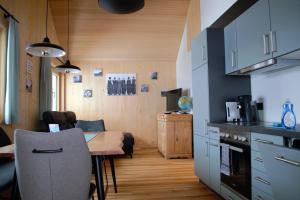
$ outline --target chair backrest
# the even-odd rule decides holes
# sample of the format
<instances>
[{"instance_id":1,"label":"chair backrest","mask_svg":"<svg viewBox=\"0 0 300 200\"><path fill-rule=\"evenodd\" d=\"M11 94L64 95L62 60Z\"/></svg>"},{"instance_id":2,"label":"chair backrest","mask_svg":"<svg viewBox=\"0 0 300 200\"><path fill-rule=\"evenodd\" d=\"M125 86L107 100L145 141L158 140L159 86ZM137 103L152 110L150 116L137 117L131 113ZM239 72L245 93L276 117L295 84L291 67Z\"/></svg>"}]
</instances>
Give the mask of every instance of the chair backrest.
<instances>
[{"instance_id":1,"label":"chair backrest","mask_svg":"<svg viewBox=\"0 0 300 200\"><path fill-rule=\"evenodd\" d=\"M49 111L45 111L43 114L43 122L46 124L47 128L49 124L59 124L60 130L64 130L74 128L76 123L76 116L74 112L67 111L67 112ZM48 130L49 132L49 129Z\"/></svg>"},{"instance_id":2,"label":"chair backrest","mask_svg":"<svg viewBox=\"0 0 300 200\"><path fill-rule=\"evenodd\" d=\"M6 146L11 144L11 140L10 139L7 135L5 131L0 127L0 147Z\"/></svg>"},{"instance_id":3,"label":"chair backrest","mask_svg":"<svg viewBox=\"0 0 300 200\"><path fill-rule=\"evenodd\" d=\"M81 128L84 132L101 132L105 131L105 126L104 121L102 118L101 120L91 121L78 120L75 127L77 128Z\"/></svg>"},{"instance_id":4,"label":"chair backrest","mask_svg":"<svg viewBox=\"0 0 300 200\"><path fill-rule=\"evenodd\" d=\"M18 182L20 190L21 198L24 200L64 200L69 199L84 200L88 199L89 190L91 175L91 166L92 168L91 157L87 145L81 130L76 128L54 133L47 133L33 132L22 130L15 130L15 159Z\"/></svg>"}]
</instances>

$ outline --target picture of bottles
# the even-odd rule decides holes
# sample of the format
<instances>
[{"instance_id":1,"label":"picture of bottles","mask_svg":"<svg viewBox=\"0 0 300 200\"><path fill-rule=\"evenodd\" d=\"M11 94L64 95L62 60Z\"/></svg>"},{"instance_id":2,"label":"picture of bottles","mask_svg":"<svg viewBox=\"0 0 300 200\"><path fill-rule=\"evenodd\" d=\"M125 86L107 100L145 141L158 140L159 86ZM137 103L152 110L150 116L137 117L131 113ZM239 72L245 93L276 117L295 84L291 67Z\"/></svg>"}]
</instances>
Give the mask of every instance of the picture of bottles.
<instances>
[{"instance_id":1,"label":"picture of bottles","mask_svg":"<svg viewBox=\"0 0 300 200\"><path fill-rule=\"evenodd\" d=\"M136 74L108 74L106 75L107 87L107 95L110 96L132 96L136 94Z\"/></svg>"}]
</instances>

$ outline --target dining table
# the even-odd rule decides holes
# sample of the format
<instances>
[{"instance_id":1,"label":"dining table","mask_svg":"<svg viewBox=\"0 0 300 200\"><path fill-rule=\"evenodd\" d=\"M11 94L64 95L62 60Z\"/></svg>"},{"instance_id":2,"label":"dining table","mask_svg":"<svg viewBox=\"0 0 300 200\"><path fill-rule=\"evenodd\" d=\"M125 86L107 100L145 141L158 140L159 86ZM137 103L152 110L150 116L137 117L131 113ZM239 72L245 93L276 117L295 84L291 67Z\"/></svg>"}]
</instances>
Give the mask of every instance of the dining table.
<instances>
[{"instance_id":1,"label":"dining table","mask_svg":"<svg viewBox=\"0 0 300 200\"><path fill-rule=\"evenodd\" d=\"M114 168L114 156L121 155L125 154L122 148L123 144L123 132L119 131L106 131L102 132L84 132L85 137L89 151L92 157L94 165L95 178L97 191L98 199L103 200L105 199L106 193L104 189L103 172L103 168L102 164L105 158L109 158L113 176L115 176ZM15 145L11 143L11 145L0 147L0 157L9 157L13 158L14 156ZM115 185L115 178L114 183Z\"/></svg>"}]
</instances>

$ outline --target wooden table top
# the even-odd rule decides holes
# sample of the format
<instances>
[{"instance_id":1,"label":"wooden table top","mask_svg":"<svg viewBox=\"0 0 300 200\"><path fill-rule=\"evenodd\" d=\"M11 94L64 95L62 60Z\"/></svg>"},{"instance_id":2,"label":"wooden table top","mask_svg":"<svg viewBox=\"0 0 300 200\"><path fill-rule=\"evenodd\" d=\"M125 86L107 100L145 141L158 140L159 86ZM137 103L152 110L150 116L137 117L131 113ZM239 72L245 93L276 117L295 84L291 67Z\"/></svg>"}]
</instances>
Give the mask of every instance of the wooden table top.
<instances>
[{"instance_id":1,"label":"wooden table top","mask_svg":"<svg viewBox=\"0 0 300 200\"><path fill-rule=\"evenodd\" d=\"M95 137L87 143L91 155L120 155L124 154L124 152L122 148L123 144L123 132L117 131L104 131L106 132L101 132ZM90 133L92 132L87 132Z\"/></svg>"},{"instance_id":2,"label":"wooden table top","mask_svg":"<svg viewBox=\"0 0 300 200\"><path fill-rule=\"evenodd\" d=\"M88 142L87 143L91 155L120 155L124 154L124 152L122 148L123 144L123 132L119 131L106 131L104 132L99 132L99 134ZM0 147L0 157L13 157L14 155L14 148L15 150L14 144L11 144L11 145ZM87 134L90 133L98 133L96 132L86 132Z\"/></svg>"}]
</instances>

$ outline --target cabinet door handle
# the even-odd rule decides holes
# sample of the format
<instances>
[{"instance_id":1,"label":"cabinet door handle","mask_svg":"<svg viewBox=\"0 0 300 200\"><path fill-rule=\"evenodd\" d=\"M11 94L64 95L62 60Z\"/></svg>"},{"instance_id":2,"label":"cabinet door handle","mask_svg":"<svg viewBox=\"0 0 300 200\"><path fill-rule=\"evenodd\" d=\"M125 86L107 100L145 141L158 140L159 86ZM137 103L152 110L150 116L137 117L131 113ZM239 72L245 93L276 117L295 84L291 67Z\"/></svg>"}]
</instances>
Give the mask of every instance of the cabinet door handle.
<instances>
[{"instance_id":1,"label":"cabinet door handle","mask_svg":"<svg viewBox=\"0 0 300 200\"><path fill-rule=\"evenodd\" d=\"M235 52L233 51L231 51L231 66L234 67L235 67Z\"/></svg>"},{"instance_id":2,"label":"cabinet door handle","mask_svg":"<svg viewBox=\"0 0 300 200\"><path fill-rule=\"evenodd\" d=\"M263 163L263 159L262 158L256 157L255 160L259 162Z\"/></svg>"},{"instance_id":3,"label":"cabinet door handle","mask_svg":"<svg viewBox=\"0 0 300 200\"><path fill-rule=\"evenodd\" d=\"M256 180L267 185L271 185L269 181L267 181L260 177L255 177Z\"/></svg>"},{"instance_id":4,"label":"cabinet door handle","mask_svg":"<svg viewBox=\"0 0 300 200\"><path fill-rule=\"evenodd\" d=\"M266 55L270 54L269 41L269 34L264 34L263 37L264 50L264 54Z\"/></svg>"},{"instance_id":5,"label":"cabinet door handle","mask_svg":"<svg viewBox=\"0 0 300 200\"><path fill-rule=\"evenodd\" d=\"M205 46L202 46L202 59L203 61L206 60L205 55Z\"/></svg>"},{"instance_id":6,"label":"cabinet door handle","mask_svg":"<svg viewBox=\"0 0 300 200\"><path fill-rule=\"evenodd\" d=\"M278 51L277 50L277 43L276 32L275 31L271 31L270 34L271 47L271 51L274 52Z\"/></svg>"},{"instance_id":7,"label":"cabinet door handle","mask_svg":"<svg viewBox=\"0 0 300 200\"><path fill-rule=\"evenodd\" d=\"M209 152L208 142L206 140L206 157L208 157L208 150Z\"/></svg>"},{"instance_id":8,"label":"cabinet door handle","mask_svg":"<svg viewBox=\"0 0 300 200\"><path fill-rule=\"evenodd\" d=\"M205 135L208 135L207 126L207 120L205 118L204 123L204 131Z\"/></svg>"},{"instance_id":9,"label":"cabinet door handle","mask_svg":"<svg viewBox=\"0 0 300 200\"><path fill-rule=\"evenodd\" d=\"M300 162L294 161L284 158L284 156L275 156L274 158L277 160L290 164L296 166L300 166Z\"/></svg>"},{"instance_id":10,"label":"cabinet door handle","mask_svg":"<svg viewBox=\"0 0 300 200\"><path fill-rule=\"evenodd\" d=\"M258 142L259 142L267 144L274 144L272 141L264 140L256 138L255 141Z\"/></svg>"}]
</instances>

